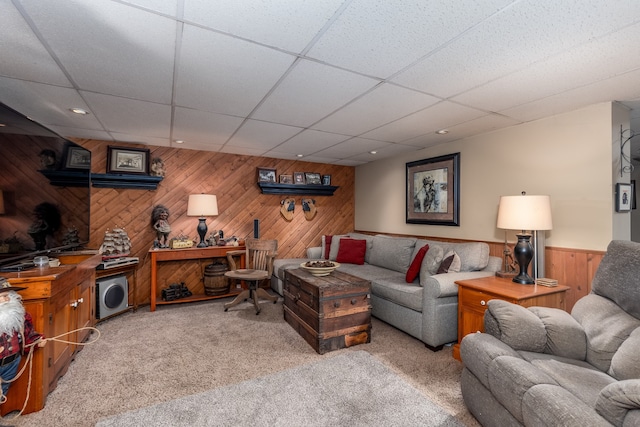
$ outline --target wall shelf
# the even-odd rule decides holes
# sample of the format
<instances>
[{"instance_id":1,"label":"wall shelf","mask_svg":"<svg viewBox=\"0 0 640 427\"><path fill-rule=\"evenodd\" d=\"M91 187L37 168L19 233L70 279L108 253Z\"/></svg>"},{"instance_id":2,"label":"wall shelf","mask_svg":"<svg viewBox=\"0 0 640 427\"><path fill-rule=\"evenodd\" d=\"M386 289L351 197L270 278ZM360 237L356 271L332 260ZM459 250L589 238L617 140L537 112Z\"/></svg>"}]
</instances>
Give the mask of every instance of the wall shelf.
<instances>
[{"instance_id":1,"label":"wall shelf","mask_svg":"<svg viewBox=\"0 0 640 427\"><path fill-rule=\"evenodd\" d=\"M63 187L89 187L89 171L71 171L49 170L39 170L39 172L49 179L51 185Z\"/></svg>"},{"instance_id":2,"label":"wall shelf","mask_svg":"<svg viewBox=\"0 0 640 427\"><path fill-rule=\"evenodd\" d=\"M258 185L261 188L262 194L279 195L297 195L320 196L333 196L334 191L339 188L338 186L322 185L285 184L264 182L259 182Z\"/></svg>"},{"instance_id":3,"label":"wall shelf","mask_svg":"<svg viewBox=\"0 0 640 427\"><path fill-rule=\"evenodd\" d=\"M93 187L100 188L115 188L138 189L156 190L159 183L164 177L143 175L121 174L91 174L91 179Z\"/></svg>"}]
</instances>

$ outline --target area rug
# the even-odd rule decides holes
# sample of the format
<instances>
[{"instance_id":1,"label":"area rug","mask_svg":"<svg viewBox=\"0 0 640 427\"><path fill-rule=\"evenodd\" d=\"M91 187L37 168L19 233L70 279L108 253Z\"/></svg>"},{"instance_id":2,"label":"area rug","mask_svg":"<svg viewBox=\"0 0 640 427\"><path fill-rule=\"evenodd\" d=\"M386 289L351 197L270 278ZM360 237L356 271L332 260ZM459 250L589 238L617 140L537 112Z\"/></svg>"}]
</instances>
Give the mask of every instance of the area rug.
<instances>
[{"instance_id":1,"label":"area rug","mask_svg":"<svg viewBox=\"0 0 640 427\"><path fill-rule=\"evenodd\" d=\"M413 426L418 425L463 427L458 421L401 378L366 351L357 351L335 356L328 355L322 360L233 385L222 387L104 419L97 423L96 427L151 426L338 426Z\"/></svg>"}]
</instances>

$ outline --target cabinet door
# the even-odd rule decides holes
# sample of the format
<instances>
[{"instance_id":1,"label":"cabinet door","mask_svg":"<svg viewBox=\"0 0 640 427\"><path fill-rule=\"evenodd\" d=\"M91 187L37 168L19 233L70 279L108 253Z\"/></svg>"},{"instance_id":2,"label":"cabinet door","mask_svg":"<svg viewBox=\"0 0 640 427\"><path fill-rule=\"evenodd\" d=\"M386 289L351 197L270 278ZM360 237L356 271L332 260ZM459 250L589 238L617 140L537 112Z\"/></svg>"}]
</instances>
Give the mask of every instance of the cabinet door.
<instances>
[{"instance_id":1,"label":"cabinet door","mask_svg":"<svg viewBox=\"0 0 640 427\"><path fill-rule=\"evenodd\" d=\"M78 286L77 296L78 294L77 302L77 306L75 309L77 316L77 324L76 328L81 328L93 326L94 322L93 323L95 304L95 287L88 283L84 283ZM87 340L91 332L90 330L82 330L77 333L74 342L83 342Z\"/></svg>"},{"instance_id":2,"label":"cabinet door","mask_svg":"<svg viewBox=\"0 0 640 427\"><path fill-rule=\"evenodd\" d=\"M57 336L68 332L75 329L76 321L76 312L72 306L76 299L77 288L73 288L67 292L62 292L51 299L50 306L52 313L50 313L52 336ZM50 380L51 389L55 388L58 378L62 376L66 370L68 363L75 349L75 345L56 341L48 342L47 347L51 345L49 365L52 367ZM71 335L66 335L60 338L73 342L75 337Z\"/></svg>"}]
</instances>

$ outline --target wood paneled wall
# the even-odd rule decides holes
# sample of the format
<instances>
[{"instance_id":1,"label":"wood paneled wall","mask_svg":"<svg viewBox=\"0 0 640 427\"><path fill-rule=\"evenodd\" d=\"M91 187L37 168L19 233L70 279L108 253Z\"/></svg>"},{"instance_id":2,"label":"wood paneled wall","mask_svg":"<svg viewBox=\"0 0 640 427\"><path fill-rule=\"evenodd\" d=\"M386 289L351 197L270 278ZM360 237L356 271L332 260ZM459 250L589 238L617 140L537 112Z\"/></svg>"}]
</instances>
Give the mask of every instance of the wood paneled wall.
<instances>
[{"instance_id":1,"label":"wood paneled wall","mask_svg":"<svg viewBox=\"0 0 640 427\"><path fill-rule=\"evenodd\" d=\"M216 194L220 215L206 219L209 231L222 229L225 236L249 237L253 236L253 219L260 219L260 237L279 239L279 257L304 257L307 247L320 245L321 234L340 234L354 229L354 191L355 169L351 167L286 160L161 147L130 145L131 147L150 148L152 158L159 157L165 162L166 176L155 191L128 189L92 188L91 200L91 247L99 248L105 230L120 226L127 231L133 242L133 255L141 259L137 275L138 288L136 298L138 303L149 303L149 288L150 270L148 253L156 234L151 225L151 211L155 205L162 204L170 210L171 237L183 234L198 241L196 230L198 218L186 216L188 195L200 193ZM280 213L281 200L290 196L262 195L257 183L257 167L275 168L277 174L290 174L294 172L314 172L331 175L332 184L339 187L332 196L313 196L317 212L314 220L306 220L301 205L301 196L295 196L295 209L292 221L286 221ZM174 283L183 281L192 285L201 282L204 267L208 262L164 263L159 271L158 287L162 288ZM108 142L93 140L75 140L92 153L92 173L106 173Z\"/></svg>"}]
</instances>

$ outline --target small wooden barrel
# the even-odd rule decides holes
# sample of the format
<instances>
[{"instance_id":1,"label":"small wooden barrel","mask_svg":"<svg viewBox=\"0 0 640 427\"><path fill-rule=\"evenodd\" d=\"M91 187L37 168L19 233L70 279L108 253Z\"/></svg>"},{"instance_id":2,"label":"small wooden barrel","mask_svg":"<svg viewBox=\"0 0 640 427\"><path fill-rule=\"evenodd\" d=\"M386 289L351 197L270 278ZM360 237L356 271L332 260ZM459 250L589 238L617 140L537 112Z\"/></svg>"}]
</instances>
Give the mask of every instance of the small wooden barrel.
<instances>
[{"instance_id":1,"label":"small wooden barrel","mask_svg":"<svg viewBox=\"0 0 640 427\"><path fill-rule=\"evenodd\" d=\"M213 263L205 266L204 277L204 290L206 295L211 296L223 295L229 293L229 283L224 274L227 270L227 265L223 263Z\"/></svg>"}]
</instances>

